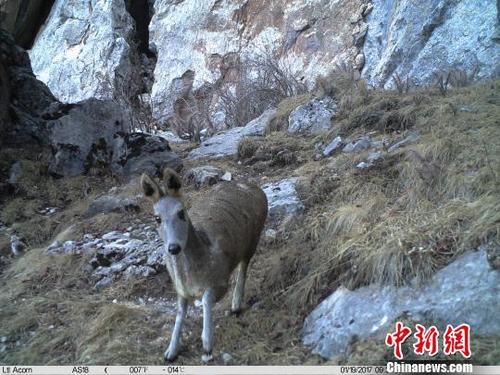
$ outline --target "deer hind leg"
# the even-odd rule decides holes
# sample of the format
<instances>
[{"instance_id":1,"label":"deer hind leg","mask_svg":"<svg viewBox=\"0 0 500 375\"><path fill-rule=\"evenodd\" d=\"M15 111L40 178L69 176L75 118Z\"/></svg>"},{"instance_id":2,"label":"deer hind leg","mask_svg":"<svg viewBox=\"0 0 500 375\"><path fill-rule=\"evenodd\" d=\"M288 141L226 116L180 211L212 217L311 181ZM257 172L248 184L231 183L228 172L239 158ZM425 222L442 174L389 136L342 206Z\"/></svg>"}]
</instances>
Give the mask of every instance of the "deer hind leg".
<instances>
[{"instance_id":1,"label":"deer hind leg","mask_svg":"<svg viewBox=\"0 0 500 375\"><path fill-rule=\"evenodd\" d=\"M186 299L178 295L178 302L177 313L174 328L172 332L171 339L169 346L165 352L164 357L166 361L173 361L177 357L179 349L180 336L187 309L187 299Z\"/></svg>"},{"instance_id":2,"label":"deer hind leg","mask_svg":"<svg viewBox=\"0 0 500 375\"><path fill-rule=\"evenodd\" d=\"M202 341L204 354L202 356L202 361L206 363L213 359L212 353L213 343L213 325L212 310L215 300L214 293L210 290L205 290L202 300L203 312L203 322Z\"/></svg>"},{"instance_id":3,"label":"deer hind leg","mask_svg":"<svg viewBox=\"0 0 500 375\"><path fill-rule=\"evenodd\" d=\"M233 294L231 310L232 313L237 314L241 311L242 303L244 295L244 291L247 271L248 267L248 261L244 260L240 262L239 267L236 283Z\"/></svg>"}]
</instances>

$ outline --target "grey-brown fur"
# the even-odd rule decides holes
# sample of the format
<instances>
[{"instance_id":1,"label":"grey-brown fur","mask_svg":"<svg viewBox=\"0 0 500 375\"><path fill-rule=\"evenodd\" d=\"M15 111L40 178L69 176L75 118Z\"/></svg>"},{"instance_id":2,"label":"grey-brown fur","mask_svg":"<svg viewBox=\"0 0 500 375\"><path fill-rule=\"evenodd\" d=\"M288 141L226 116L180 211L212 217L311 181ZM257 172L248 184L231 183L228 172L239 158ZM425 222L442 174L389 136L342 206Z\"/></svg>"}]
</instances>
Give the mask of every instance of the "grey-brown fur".
<instances>
[{"instance_id":1,"label":"grey-brown fur","mask_svg":"<svg viewBox=\"0 0 500 375\"><path fill-rule=\"evenodd\" d=\"M255 252L267 214L267 198L260 188L252 184L223 182L218 185L203 197L195 200L186 215L180 192L180 179L174 171L167 169L163 176L163 184L158 184L147 175L143 175L141 181L145 194L153 199L155 212L161 221L159 232L165 243L167 258L167 268L175 285L178 296L178 312L176 322L169 347L165 353L165 358L172 361L178 353L180 333L186 310L187 301L197 298L202 298L204 317L204 325L202 337L205 357L210 356L213 343L213 323L211 317L212 305L224 296L227 291L230 275L238 265L239 269L232 305L232 311L240 311L248 263Z\"/></svg>"}]
</instances>

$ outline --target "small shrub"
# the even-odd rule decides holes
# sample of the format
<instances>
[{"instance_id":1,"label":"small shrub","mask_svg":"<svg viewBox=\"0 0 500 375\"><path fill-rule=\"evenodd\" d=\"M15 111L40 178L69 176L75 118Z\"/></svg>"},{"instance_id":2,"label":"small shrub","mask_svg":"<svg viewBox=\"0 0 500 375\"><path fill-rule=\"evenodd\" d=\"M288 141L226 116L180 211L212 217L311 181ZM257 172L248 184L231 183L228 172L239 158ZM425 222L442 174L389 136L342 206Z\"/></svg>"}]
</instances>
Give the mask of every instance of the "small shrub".
<instances>
[{"instance_id":1,"label":"small shrub","mask_svg":"<svg viewBox=\"0 0 500 375\"><path fill-rule=\"evenodd\" d=\"M404 111L396 110L384 114L377 125L378 130L386 132L392 132L405 130L413 127L416 121L416 117L413 112L409 111Z\"/></svg>"},{"instance_id":2,"label":"small shrub","mask_svg":"<svg viewBox=\"0 0 500 375\"><path fill-rule=\"evenodd\" d=\"M294 152L287 149L282 149L278 151L274 153L273 153L271 161L271 166L282 166L282 167L293 164L297 162L297 157L295 153Z\"/></svg>"},{"instance_id":3,"label":"small shrub","mask_svg":"<svg viewBox=\"0 0 500 375\"><path fill-rule=\"evenodd\" d=\"M268 108L277 106L282 99L302 94L307 90L307 86L296 78L287 64L268 55L263 54L255 58L235 62L232 70L236 72L233 80L219 87L217 95L221 103L220 108L225 114L226 126L230 128L244 125L264 112Z\"/></svg>"},{"instance_id":4,"label":"small shrub","mask_svg":"<svg viewBox=\"0 0 500 375\"><path fill-rule=\"evenodd\" d=\"M394 73L393 78L394 84L396 89L399 94L405 94L409 92L410 90L410 80L408 76L404 79L400 77L398 73Z\"/></svg>"},{"instance_id":5,"label":"small shrub","mask_svg":"<svg viewBox=\"0 0 500 375\"><path fill-rule=\"evenodd\" d=\"M479 71L479 66L476 64L469 74L465 69L455 68L448 71L440 71L434 73L435 85L443 96L446 96L450 87L458 88L461 87L465 87L469 85L473 82L477 75Z\"/></svg>"},{"instance_id":6,"label":"small shrub","mask_svg":"<svg viewBox=\"0 0 500 375\"><path fill-rule=\"evenodd\" d=\"M243 159L248 159L254 156L258 148L258 145L255 139L249 138L244 138L239 142L238 147L238 158Z\"/></svg>"},{"instance_id":7,"label":"small shrub","mask_svg":"<svg viewBox=\"0 0 500 375\"><path fill-rule=\"evenodd\" d=\"M335 97L355 91L359 89L363 86L366 88L365 82L359 79L359 71L350 65L344 63L342 64L336 64L332 70L327 75L319 77L316 81L316 90L317 95L322 96L326 95L328 96Z\"/></svg>"}]
</instances>

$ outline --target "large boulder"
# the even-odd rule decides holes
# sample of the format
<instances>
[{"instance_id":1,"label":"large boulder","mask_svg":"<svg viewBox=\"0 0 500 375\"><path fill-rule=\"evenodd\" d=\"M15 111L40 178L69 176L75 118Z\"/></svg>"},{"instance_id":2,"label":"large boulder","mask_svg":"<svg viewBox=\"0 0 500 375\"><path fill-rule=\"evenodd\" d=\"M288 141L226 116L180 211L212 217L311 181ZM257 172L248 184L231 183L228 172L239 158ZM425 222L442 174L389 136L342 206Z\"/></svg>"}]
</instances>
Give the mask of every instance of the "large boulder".
<instances>
[{"instance_id":1,"label":"large boulder","mask_svg":"<svg viewBox=\"0 0 500 375\"><path fill-rule=\"evenodd\" d=\"M185 173L184 177L185 181L189 184L193 184L197 187L213 185L220 181L222 176L224 175L224 171L222 169L209 165L197 167L192 168Z\"/></svg>"},{"instance_id":2,"label":"large boulder","mask_svg":"<svg viewBox=\"0 0 500 375\"><path fill-rule=\"evenodd\" d=\"M166 166L179 169L182 164L178 156L172 152L168 142L162 137L144 133L126 133L131 126L130 118L119 105L112 101L90 99L73 105L58 105L55 110L44 115L47 119L47 126L50 132L50 141L53 152L53 158L48 170L55 176L74 176L89 172L92 168L103 169L110 169L117 173L127 175L133 175L145 172L157 174L160 169Z\"/></svg>"},{"instance_id":3,"label":"large boulder","mask_svg":"<svg viewBox=\"0 0 500 375\"><path fill-rule=\"evenodd\" d=\"M470 73L478 66L479 70L478 77L490 77L499 74L500 45L492 39L498 22L497 13L497 6L493 0L468 0L458 1L428 0L416 2L411 0L396 1L374 0L372 13L367 17L368 27L364 47L365 63L362 75L371 84L376 86L391 87L394 83L392 79L396 73L403 79L408 77L417 84L427 83L433 79L433 74L442 70L448 71L455 67L463 69Z\"/></svg>"},{"instance_id":4,"label":"large boulder","mask_svg":"<svg viewBox=\"0 0 500 375\"><path fill-rule=\"evenodd\" d=\"M322 99L315 98L307 103L300 106L295 109L290 113L288 121L288 132L295 133L318 134L329 130L331 126L331 120L337 110L337 106L334 100L328 96Z\"/></svg>"},{"instance_id":5,"label":"large boulder","mask_svg":"<svg viewBox=\"0 0 500 375\"><path fill-rule=\"evenodd\" d=\"M227 156L236 155L238 150L238 145L241 140L246 137L257 136L262 136L269 120L276 111L273 109L269 109L257 118L251 121L245 127L237 127L220 133L202 142L200 146L191 151L188 156L189 159L196 159L206 157L218 158Z\"/></svg>"},{"instance_id":6,"label":"large boulder","mask_svg":"<svg viewBox=\"0 0 500 375\"><path fill-rule=\"evenodd\" d=\"M133 133L129 134L121 134L115 136L112 155L112 168L119 173L127 175L136 175L146 172L156 176L165 167L169 167L179 171L182 167L182 161L171 149L167 140L160 136L144 133Z\"/></svg>"},{"instance_id":7,"label":"large boulder","mask_svg":"<svg viewBox=\"0 0 500 375\"><path fill-rule=\"evenodd\" d=\"M37 77L48 85L54 95L62 102L72 103L91 98L110 99L117 95L126 87L133 91L131 83L136 82L138 74L135 65L132 61L132 54L136 52L131 49L132 40L134 36L134 21L127 11L123 0L56 0L46 23L38 35L30 52L33 70Z\"/></svg>"},{"instance_id":8,"label":"large boulder","mask_svg":"<svg viewBox=\"0 0 500 375\"><path fill-rule=\"evenodd\" d=\"M498 335L500 331L500 270L491 268L488 264L486 250L483 248L476 252L469 252L436 273L426 285L418 287L416 279L408 286L400 287L373 285L363 287L353 291L341 287L319 305L305 320L303 332L303 342L316 353L326 358L331 358L345 353L348 346L354 337L364 338L386 334L390 324L404 313L408 314L417 319L423 319L441 327L447 324L456 325L467 323L475 334Z\"/></svg>"},{"instance_id":9,"label":"large boulder","mask_svg":"<svg viewBox=\"0 0 500 375\"><path fill-rule=\"evenodd\" d=\"M47 120L47 124L50 134L50 141L54 156L49 170L52 174L62 176L73 176L81 174L96 166L105 166L111 162L110 146L114 143L114 134L125 132L130 126L129 118L125 115L120 107L113 102L91 99L77 104L52 107L44 116Z\"/></svg>"}]
</instances>

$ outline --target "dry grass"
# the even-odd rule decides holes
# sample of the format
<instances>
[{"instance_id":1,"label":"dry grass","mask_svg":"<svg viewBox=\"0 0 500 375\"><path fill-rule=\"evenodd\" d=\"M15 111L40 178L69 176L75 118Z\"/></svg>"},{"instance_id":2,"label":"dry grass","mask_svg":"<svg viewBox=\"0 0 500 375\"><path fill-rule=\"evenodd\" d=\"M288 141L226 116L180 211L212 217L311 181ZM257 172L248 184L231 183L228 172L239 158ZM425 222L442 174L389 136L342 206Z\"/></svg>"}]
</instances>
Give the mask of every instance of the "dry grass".
<instances>
[{"instance_id":1,"label":"dry grass","mask_svg":"<svg viewBox=\"0 0 500 375\"><path fill-rule=\"evenodd\" d=\"M341 283L353 287L378 282L400 285L415 277L424 280L464 251L472 248L500 234L500 176L500 130L498 126L499 110L490 100L499 86L499 82L456 90L445 99L432 92L418 95L435 95L432 105L423 106L420 99L415 103L415 94L396 100L376 101L377 108L386 108L385 114L395 108L412 113L418 119L413 127L422 135L418 144L405 147L386 157L380 165L367 171L358 171L352 166L356 156L341 155L329 165L324 165L318 181L314 182L318 171L302 177L303 195L310 198L318 196L313 186L327 185L334 190L311 200L318 203L298 222L285 246L287 254L299 254L302 250L310 254L304 261L308 264L286 264L282 282L278 276L268 280L267 287L277 292L289 306L316 303L327 290L331 290ZM469 104L478 110L474 113L451 111L450 107L458 108ZM317 166L307 168L302 166L301 172L319 170ZM361 123L345 131L356 132ZM283 253L278 251L275 257L282 257ZM340 125L345 124L341 118Z\"/></svg>"}]
</instances>

